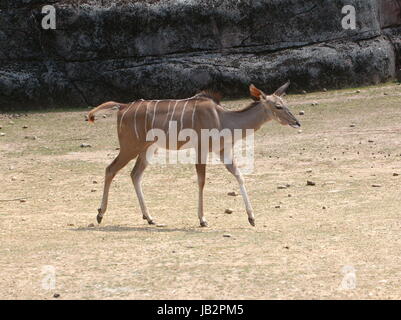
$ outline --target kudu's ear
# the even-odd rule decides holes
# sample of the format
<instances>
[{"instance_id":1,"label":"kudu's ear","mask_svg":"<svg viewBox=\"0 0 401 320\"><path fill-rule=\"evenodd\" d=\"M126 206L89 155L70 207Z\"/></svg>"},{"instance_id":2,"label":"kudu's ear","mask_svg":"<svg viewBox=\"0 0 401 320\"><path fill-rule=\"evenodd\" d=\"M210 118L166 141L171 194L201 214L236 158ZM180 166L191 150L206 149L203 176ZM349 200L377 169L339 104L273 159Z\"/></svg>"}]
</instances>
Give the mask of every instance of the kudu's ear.
<instances>
[{"instance_id":1,"label":"kudu's ear","mask_svg":"<svg viewBox=\"0 0 401 320\"><path fill-rule=\"evenodd\" d=\"M263 92L255 87L252 83L249 87L250 93L251 96L253 100L258 101L259 101L262 96L263 96Z\"/></svg>"},{"instance_id":2,"label":"kudu's ear","mask_svg":"<svg viewBox=\"0 0 401 320\"><path fill-rule=\"evenodd\" d=\"M283 96L281 95L285 94L286 91L290 85L290 81L287 82L287 83L282 86L278 89L277 88L276 92L273 94L277 96Z\"/></svg>"}]
</instances>

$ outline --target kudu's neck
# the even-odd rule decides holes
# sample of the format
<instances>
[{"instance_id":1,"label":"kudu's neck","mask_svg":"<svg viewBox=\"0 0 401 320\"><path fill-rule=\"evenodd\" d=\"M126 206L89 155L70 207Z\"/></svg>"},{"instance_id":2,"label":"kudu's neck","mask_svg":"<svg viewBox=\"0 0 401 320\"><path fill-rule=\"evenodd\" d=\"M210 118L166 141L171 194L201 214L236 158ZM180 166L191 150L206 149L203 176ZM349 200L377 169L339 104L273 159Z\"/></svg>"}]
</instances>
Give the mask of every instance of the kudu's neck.
<instances>
[{"instance_id":1,"label":"kudu's neck","mask_svg":"<svg viewBox=\"0 0 401 320\"><path fill-rule=\"evenodd\" d=\"M266 122L272 119L261 104L255 104L254 106L248 107L242 111L224 111L222 118L222 124L223 128L234 129L244 129L242 130L250 129L257 130Z\"/></svg>"}]
</instances>

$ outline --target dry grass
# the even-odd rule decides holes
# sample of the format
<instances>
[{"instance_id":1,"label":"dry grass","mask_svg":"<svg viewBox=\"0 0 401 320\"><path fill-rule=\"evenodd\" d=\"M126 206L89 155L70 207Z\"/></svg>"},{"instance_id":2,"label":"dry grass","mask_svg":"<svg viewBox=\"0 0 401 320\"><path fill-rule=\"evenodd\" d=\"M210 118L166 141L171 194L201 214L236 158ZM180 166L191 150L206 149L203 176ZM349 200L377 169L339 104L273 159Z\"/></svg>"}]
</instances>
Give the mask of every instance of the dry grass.
<instances>
[{"instance_id":1,"label":"dry grass","mask_svg":"<svg viewBox=\"0 0 401 320\"><path fill-rule=\"evenodd\" d=\"M149 208L157 221L168 226L162 227L148 226L142 219L129 175L132 164L123 169L112 185L108 211L101 226L86 227L95 222L96 210L100 201L104 168L118 152L114 117L102 118L92 127L82 120L86 111L37 113L11 120L3 115L0 121L5 136L0 137L0 177L2 184L0 200L25 198L26 202L0 201L0 298L5 299L51 299L56 292L66 299L107 299L111 298L166 299L220 299L381 298L400 299L401 260L400 177L392 174L401 171L400 85L388 84L383 86L364 88L357 94L354 89L287 97L295 114L304 109L305 115L299 117L303 125L303 132L269 122L257 135L255 172L246 177L247 186L256 214L257 228L249 227L241 198L227 196L227 192L239 190L235 181L221 165L209 167L205 198L206 214L211 227L199 229L196 211L197 188L195 169L188 165L150 167L145 174L144 190ZM42 269L46 264L56 267L57 288L49 291L41 289ZM340 270L347 265L355 267L357 284L354 290L339 290L343 275ZM239 107L248 101L227 101L227 107ZM234 208L234 214L223 214L226 207ZM308 179L317 182L315 187L305 186ZM277 186L287 183L292 186L280 191ZM92 148L80 149L83 142L92 144ZM37 135L37 140L23 139L28 135ZM319 106L310 106L311 101L319 101ZM381 184L382 188L372 188L371 184ZM232 234L231 238L222 237L226 233Z\"/></svg>"}]
</instances>

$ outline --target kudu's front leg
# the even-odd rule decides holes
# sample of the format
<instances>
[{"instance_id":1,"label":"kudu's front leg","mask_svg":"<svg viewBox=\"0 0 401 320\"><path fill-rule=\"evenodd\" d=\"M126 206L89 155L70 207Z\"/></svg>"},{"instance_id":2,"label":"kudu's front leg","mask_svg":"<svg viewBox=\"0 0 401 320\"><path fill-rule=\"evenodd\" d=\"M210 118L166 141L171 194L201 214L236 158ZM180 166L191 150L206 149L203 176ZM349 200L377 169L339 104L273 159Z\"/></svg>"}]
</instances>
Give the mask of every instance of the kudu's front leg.
<instances>
[{"instance_id":1,"label":"kudu's front leg","mask_svg":"<svg viewBox=\"0 0 401 320\"><path fill-rule=\"evenodd\" d=\"M229 172L234 175L239 184L241 194L243 198L248 216L248 220L251 225L255 227L255 219L252 206L249 199L246 189L243 176L236 164L235 161L232 156L224 155L224 151L220 154L220 158Z\"/></svg>"},{"instance_id":2,"label":"kudu's front leg","mask_svg":"<svg viewBox=\"0 0 401 320\"><path fill-rule=\"evenodd\" d=\"M203 191L205 183L206 164L196 164L196 169L197 173L199 190L198 197L198 215L200 222L200 226L202 227L206 227L208 226L207 222L204 217L203 204Z\"/></svg>"}]
</instances>

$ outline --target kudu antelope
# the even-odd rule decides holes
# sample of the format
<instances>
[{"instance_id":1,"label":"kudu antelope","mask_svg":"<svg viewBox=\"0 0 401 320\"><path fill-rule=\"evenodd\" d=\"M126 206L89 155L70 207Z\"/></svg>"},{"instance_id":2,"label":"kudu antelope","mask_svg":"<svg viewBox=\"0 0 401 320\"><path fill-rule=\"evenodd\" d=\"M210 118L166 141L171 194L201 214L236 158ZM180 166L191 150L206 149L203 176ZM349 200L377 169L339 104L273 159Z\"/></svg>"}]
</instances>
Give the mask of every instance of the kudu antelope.
<instances>
[{"instance_id":1,"label":"kudu antelope","mask_svg":"<svg viewBox=\"0 0 401 320\"><path fill-rule=\"evenodd\" d=\"M249 87L251 96L254 101L241 110L236 111L228 110L221 106L217 96L206 92L200 93L190 98L181 100L138 100L128 104L113 102L107 102L93 109L88 115L89 122L94 122L96 112L117 107L118 111L117 121L118 135L120 146L119 154L106 169L103 196L96 220L100 223L106 211L110 185L117 172L125 166L128 162L137 157L131 176L138 199L143 217L150 224L154 224L154 220L149 213L145 204L141 186L143 173L149 163L147 156L147 151L155 142L146 140L147 132L152 129L161 129L168 136L170 122L175 121L180 130L190 128L197 132L197 137L201 137L200 131L204 129L231 130L239 129L243 130L250 129L257 130L265 123L273 119L284 125L288 125L295 128L301 127L298 120L294 117L286 106L282 98L289 85L289 81L271 95L267 95L253 85ZM198 197L198 216L201 227L206 227L207 223L203 211L203 192L205 181L206 160L201 155L200 148L196 148L197 156L196 170L198 179L199 192ZM239 184L241 194L243 198L248 216L249 223L254 227L255 221L253 210L247 194L242 175L231 155L231 162L224 158L224 163L229 172L234 175ZM176 149L180 149L185 145L185 141L176 141ZM222 147L219 151L220 160L226 155Z\"/></svg>"}]
</instances>

